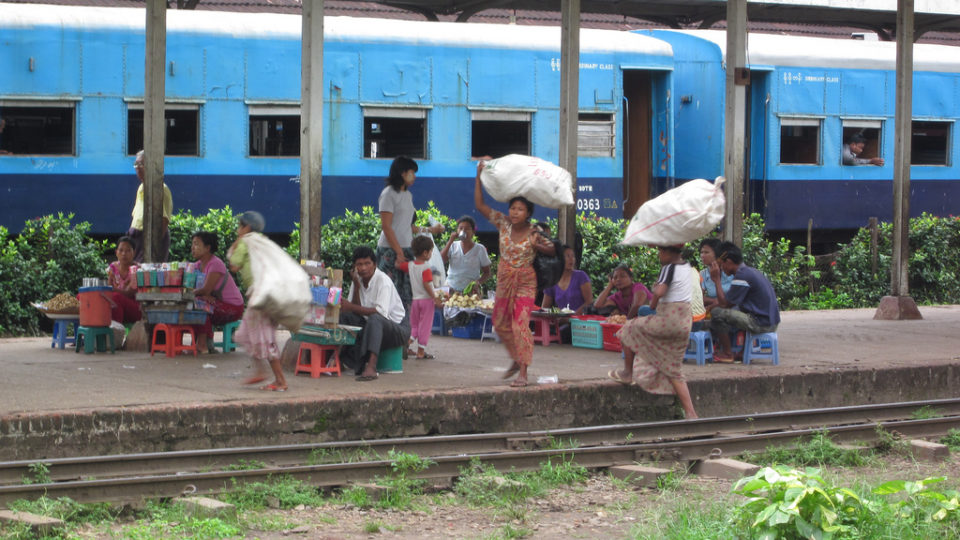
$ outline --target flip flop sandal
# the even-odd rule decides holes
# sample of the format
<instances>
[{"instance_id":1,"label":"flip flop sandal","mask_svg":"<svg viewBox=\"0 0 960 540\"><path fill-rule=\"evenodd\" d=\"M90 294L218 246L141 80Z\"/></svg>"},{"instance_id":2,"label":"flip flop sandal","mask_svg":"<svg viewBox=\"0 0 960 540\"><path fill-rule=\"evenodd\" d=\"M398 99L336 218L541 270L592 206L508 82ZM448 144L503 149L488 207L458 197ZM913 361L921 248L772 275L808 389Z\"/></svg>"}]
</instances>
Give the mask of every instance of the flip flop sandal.
<instances>
[{"instance_id":1,"label":"flip flop sandal","mask_svg":"<svg viewBox=\"0 0 960 540\"><path fill-rule=\"evenodd\" d=\"M260 390L268 391L283 392L287 390L287 387L274 384L269 384L260 387Z\"/></svg>"},{"instance_id":2,"label":"flip flop sandal","mask_svg":"<svg viewBox=\"0 0 960 540\"><path fill-rule=\"evenodd\" d=\"M434 360L435 356L431 354L427 353L422 356L416 356L417 361L418 360Z\"/></svg>"},{"instance_id":3,"label":"flip flop sandal","mask_svg":"<svg viewBox=\"0 0 960 540\"><path fill-rule=\"evenodd\" d=\"M528 386L528 381L524 381L514 380L510 385L510 387L516 388L520 388Z\"/></svg>"},{"instance_id":4,"label":"flip flop sandal","mask_svg":"<svg viewBox=\"0 0 960 540\"><path fill-rule=\"evenodd\" d=\"M360 375L356 377L356 380L362 382L366 382L376 380L378 379L378 375L366 376L368 375Z\"/></svg>"},{"instance_id":5,"label":"flip flop sandal","mask_svg":"<svg viewBox=\"0 0 960 540\"><path fill-rule=\"evenodd\" d=\"M716 363L731 364L735 362L734 356L721 356L714 354L713 361Z\"/></svg>"},{"instance_id":6,"label":"flip flop sandal","mask_svg":"<svg viewBox=\"0 0 960 540\"><path fill-rule=\"evenodd\" d=\"M264 381L267 378L264 376L254 376L245 380L243 384L247 385L251 385L259 383Z\"/></svg>"},{"instance_id":7,"label":"flip flop sandal","mask_svg":"<svg viewBox=\"0 0 960 540\"><path fill-rule=\"evenodd\" d=\"M611 379L625 386L629 386L633 384L633 380L625 380L619 376L619 370L615 369L609 371L607 375Z\"/></svg>"}]
</instances>

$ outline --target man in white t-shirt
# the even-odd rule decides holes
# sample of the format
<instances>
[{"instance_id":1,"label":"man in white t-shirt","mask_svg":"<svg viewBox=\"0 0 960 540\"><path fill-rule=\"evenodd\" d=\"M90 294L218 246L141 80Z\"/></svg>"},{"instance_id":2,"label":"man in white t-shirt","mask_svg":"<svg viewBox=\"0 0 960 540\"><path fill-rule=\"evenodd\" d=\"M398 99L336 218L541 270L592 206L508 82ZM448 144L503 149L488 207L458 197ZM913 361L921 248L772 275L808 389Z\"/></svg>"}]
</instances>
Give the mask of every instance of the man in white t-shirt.
<instances>
[{"instance_id":1,"label":"man in white t-shirt","mask_svg":"<svg viewBox=\"0 0 960 540\"><path fill-rule=\"evenodd\" d=\"M476 221L471 217L465 215L458 220L456 234L452 234L446 245L441 252L442 259L449 265L447 273L447 285L456 292L462 292L470 282L477 281L482 284L490 278L491 272L491 262L485 247L481 244L473 242L476 229Z\"/></svg>"},{"instance_id":2,"label":"man in white t-shirt","mask_svg":"<svg viewBox=\"0 0 960 540\"><path fill-rule=\"evenodd\" d=\"M357 372L359 381L369 381L377 378L377 361L380 351L406 345L411 333L409 319L393 281L384 273L377 268L376 255L368 246L361 246L354 249L351 292L342 299L340 323L362 327L355 345L343 348L340 360Z\"/></svg>"}]
</instances>

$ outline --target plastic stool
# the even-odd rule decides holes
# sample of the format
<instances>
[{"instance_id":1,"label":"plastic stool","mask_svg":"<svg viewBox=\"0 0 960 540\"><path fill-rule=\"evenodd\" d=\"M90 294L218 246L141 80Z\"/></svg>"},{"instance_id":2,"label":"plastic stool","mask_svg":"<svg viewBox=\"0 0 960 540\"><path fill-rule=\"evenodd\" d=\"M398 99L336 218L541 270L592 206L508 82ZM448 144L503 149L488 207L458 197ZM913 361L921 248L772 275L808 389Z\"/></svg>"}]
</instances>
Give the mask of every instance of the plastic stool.
<instances>
[{"instance_id":1,"label":"plastic stool","mask_svg":"<svg viewBox=\"0 0 960 540\"><path fill-rule=\"evenodd\" d=\"M106 352L108 343L111 354L115 353L115 347L113 331L109 326L103 327L93 327L79 326L75 338L75 352L79 353L82 346L86 355L96 352ZM103 339L101 348L101 336Z\"/></svg>"},{"instance_id":2,"label":"plastic stool","mask_svg":"<svg viewBox=\"0 0 960 540\"><path fill-rule=\"evenodd\" d=\"M436 335L447 336L449 332L449 330L446 326L442 307L434 311L434 316L431 331L431 333Z\"/></svg>"},{"instance_id":3,"label":"plastic stool","mask_svg":"<svg viewBox=\"0 0 960 540\"><path fill-rule=\"evenodd\" d=\"M319 378L322 373L329 373L340 377L341 371L341 367L339 357L339 346L312 344L314 343L301 342L294 374L303 372L310 373L312 378Z\"/></svg>"},{"instance_id":4,"label":"plastic stool","mask_svg":"<svg viewBox=\"0 0 960 540\"><path fill-rule=\"evenodd\" d=\"M404 346L381 350L377 360L377 371L381 373L402 373L402 352L404 348Z\"/></svg>"},{"instance_id":5,"label":"plastic stool","mask_svg":"<svg viewBox=\"0 0 960 540\"><path fill-rule=\"evenodd\" d=\"M756 334L747 331L746 333L743 357L743 364L748 366L753 360L762 359L771 359L773 365L778 365L779 361L778 338L776 332Z\"/></svg>"},{"instance_id":6,"label":"plastic stool","mask_svg":"<svg viewBox=\"0 0 960 540\"><path fill-rule=\"evenodd\" d=\"M173 356L170 352L170 347L172 344L172 330L168 324L161 323L154 326L152 337L152 342L150 352L152 357L155 352L159 351L163 353L167 356ZM164 338L162 342L158 341L161 334Z\"/></svg>"},{"instance_id":7,"label":"plastic stool","mask_svg":"<svg viewBox=\"0 0 960 540\"><path fill-rule=\"evenodd\" d=\"M713 360L714 348L710 331L695 331L690 333L688 347L684 355L684 361L689 360L696 360L696 365L705 365L707 359Z\"/></svg>"},{"instance_id":8,"label":"plastic stool","mask_svg":"<svg viewBox=\"0 0 960 540\"><path fill-rule=\"evenodd\" d=\"M222 330L223 340L213 342L213 347L220 347L224 353L233 351L237 349L237 346L233 339L233 335L239 326L240 321L235 321L224 324Z\"/></svg>"},{"instance_id":9,"label":"plastic stool","mask_svg":"<svg viewBox=\"0 0 960 540\"><path fill-rule=\"evenodd\" d=\"M75 345L78 332L79 323L79 319L54 319L53 334L51 348L57 348L64 349L66 344ZM73 337L68 337L69 329L72 324L73 328Z\"/></svg>"},{"instance_id":10,"label":"plastic stool","mask_svg":"<svg viewBox=\"0 0 960 540\"><path fill-rule=\"evenodd\" d=\"M492 320L492 316L488 314L484 314L484 319L482 325L482 331L480 341L481 342L486 338L493 338L496 342L500 342L500 339L495 330L493 326Z\"/></svg>"},{"instance_id":11,"label":"plastic stool","mask_svg":"<svg viewBox=\"0 0 960 540\"><path fill-rule=\"evenodd\" d=\"M561 343L559 324L559 320L555 318L546 319L535 317L531 317L531 321L534 325L533 334L533 339L534 343L538 342L547 347L552 342Z\"/></svg>"}]
</instances>

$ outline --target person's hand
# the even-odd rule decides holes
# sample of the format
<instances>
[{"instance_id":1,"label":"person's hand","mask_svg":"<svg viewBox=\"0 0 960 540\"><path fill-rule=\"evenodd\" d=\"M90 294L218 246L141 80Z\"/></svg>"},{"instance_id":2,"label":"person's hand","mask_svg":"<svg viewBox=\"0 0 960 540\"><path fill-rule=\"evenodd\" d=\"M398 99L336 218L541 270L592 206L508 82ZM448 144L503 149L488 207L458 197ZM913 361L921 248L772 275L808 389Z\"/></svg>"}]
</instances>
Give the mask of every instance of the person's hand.
<instances>
[{"instance_id":1,"label":"person's hand","mask_svg":"<svg viewBox=\"0 0 960 540\"><path fill-rule=\"evenodd\" d=\"M483 171L485 165L484 161L480 160L482 161L478 161L476 178L478 182L479 181L480 181L482 171Z\"/></svg>"},{"instance_id":2,"label":"person's hand","mask_svg":"<svg viewBox=\"0 0 960 540\"><path fill-rule=\"evenodd\" d=\"M883 158L877 157L873 157L875 158L870 158L870 163L873 165L879 166L883 166L885 162Z\"/></svg>"},{"instance_id":3,"label":"person's hand","mask_svg":"<svg viewBox=\"0 0 960 540\"><path fill-rule=\"evenodd\" d=\"M720 280L722 274L718 263L715 261L710 264L709 268L709 272L711 277L711 280L716 281Z\"/></svg>"},{"instance_id":4,"label":"person's hand","mask_svg":"<svg viewBox=\"0 0 960 540\"><path fill-rule=\"evenodd\" d=\"M356 269L356 267L353 267L350 271L350 275L353 282L355 283L359 283L360 281L359 275Z\"/></svg>"},{"instance_id":5,"label":"person's hand","mask_svg":"<svg viewBox=\"0 0 960 540\"><path fill-rule=\"evenodd\" d=\"M607 288L609 289L613 289L614 287L614 276L611 274L608 280Z\"/></svg>"},{"instance_id":6,"label":"person's hand","mask_svg":"<svg viewBox=\"0 0 960 540\"><path fill-rule=\"evenodd\" d=\"M396 254L395 267L407 262L407 261L401 249L401 251Z\"/></svg>"},{"instance_id":7,"label":"person's hand","mask_svg":"<svg viewBox=\"0 0 960 540\"><path fill-rule=\"evenodd\" d=\"M442 233L445 229L445 226L441 223L437 223L437 224L432 226L428 228L428 231L432 234L438 234Z\"/></svg>"}]
</instances>

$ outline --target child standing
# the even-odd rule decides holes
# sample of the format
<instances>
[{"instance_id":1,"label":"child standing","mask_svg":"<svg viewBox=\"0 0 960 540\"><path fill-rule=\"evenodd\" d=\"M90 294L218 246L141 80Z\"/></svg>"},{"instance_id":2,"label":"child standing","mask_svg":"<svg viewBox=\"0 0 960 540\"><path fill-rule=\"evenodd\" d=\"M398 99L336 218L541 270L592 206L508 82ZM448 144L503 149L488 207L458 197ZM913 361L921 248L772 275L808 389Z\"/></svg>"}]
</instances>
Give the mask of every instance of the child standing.
<instances>
[{"instance_id":1,"label":"child standing","mask_svg":"<svg viewBox=\"0 0 960 540\"><path fill-rule=\"evenodd\" d=\"M406 265L410 280L413 300L410 308L411 332L408 355L416 355L416 359L434 359L434 355L424 352L431 333L435 307L441 303L436 297L433 287L433 275L428 263L431 257L434 244L430 236L416 236L411 243L411 249L416 260ZM412 349L414 339L418 344L418 349L415 354Z\"/></svg>"}]
</instances>

